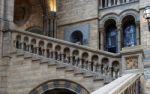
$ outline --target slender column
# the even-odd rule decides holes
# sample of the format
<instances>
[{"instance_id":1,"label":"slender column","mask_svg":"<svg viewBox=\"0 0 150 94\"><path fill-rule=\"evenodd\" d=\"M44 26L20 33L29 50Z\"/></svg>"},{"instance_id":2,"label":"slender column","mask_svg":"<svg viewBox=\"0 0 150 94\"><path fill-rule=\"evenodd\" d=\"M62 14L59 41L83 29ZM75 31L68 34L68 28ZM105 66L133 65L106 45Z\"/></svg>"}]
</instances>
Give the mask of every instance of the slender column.
<instances>
[{"instance_id":1,"label":"slender column","mask_svg":"<svg viewBox=\"0 0 150 94\"><path fill-rule=\"evenodd\" d=\"M104 28L100 28L100 49L103 50L104 50Z\"/></svg>"},{"instance_id":2,"label":"slender column","mask_svg":"<svg viewBox=\"0 0 150 94\"><path fill-rule=\"evenodd\" d=\"M126 0L126 3L129 3L129 0Z\"/></svg>"},{"instance_id":3,"label":"slender column","mask_svg":"<svg viewBox=\"0 0 150 94\"><path fill-rule=\"evenodd\" d=\"M114 7L116 4L116 0L114 0L114 5L113 3Z\"/></svg>"},{"instance_id":4,"label":"slender column","mask_svg":"<svg viewBox=\"0 0 150 94\"><path fill-rule=\"evenodd\" d=\"M117 23L117 27L118 37L118 52L122 51L121 50L121 37L122 27L120 26L122 26L120 22L118 25Z\"/></svg>"},{"instance_id":5,"label":"slender column","mask_svg":"<svg viewBox=\"0 0 150 94\"><path fill-rule=\"evenodd\" d=\"M100 0L100 7L102 10L103 6L102 0Z\"/></svg>"},{"instance_id":6,"label":"slender column","mask_svg":"<svg viewBox=\"0 0 150 94\"><path fill-rule=\"evenodd\" d=\"M139 22L136 22L136 39L137 45L140 45L140 28L139 30L140 26Z\"/></svg>"},{"instance_id":7,"label":"slender column","mask_svg":"<svg viewBox=\"0 0 150 94\"><path fill-rule=\"evenodd\" d=\"M107 0L105 0L105 7L107 7Z\"/></svg>"},{"instance_id":8,"label":"slender column","mask_svg":"<svg viewBox=\"0 0 150 94\"><path fill-rule=\"evenodd\" d=\"M120 0L117 0L117 5L120 5Z\"/></svg>"},{"instance_id":9,"label":"slender column","mask_svg":"<svg viewBox=\"0 0 150 94\"><path fill-rule=\"evenodd\" d=\"M111 5L111 0L108 0L108 6L109 8L112 4Z\"/></svg>"}]
</instances>

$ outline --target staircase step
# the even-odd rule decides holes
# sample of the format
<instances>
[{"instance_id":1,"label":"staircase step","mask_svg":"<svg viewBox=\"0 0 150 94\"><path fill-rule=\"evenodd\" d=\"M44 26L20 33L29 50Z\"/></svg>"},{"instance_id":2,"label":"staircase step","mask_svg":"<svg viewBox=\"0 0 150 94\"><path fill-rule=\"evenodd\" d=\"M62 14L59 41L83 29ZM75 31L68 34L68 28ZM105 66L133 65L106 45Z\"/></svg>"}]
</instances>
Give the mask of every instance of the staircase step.
<instances>
[{"instance_id":1,"label":"staircase step","mask_svg":"<svg viewBox=\"0 0 150 94\"><path fill-rule=\"evenodd\" d=\"M84 74L83 70L82 70L78 68L76 69L75 70L74 76L75 75L83 75Z\"/></svg>"},{"instance_id":2,"label":"staircase step","mask_svg":"<svg viewBox=\"0 0 150 94\"><path fill-rule=\"evenodd\" d=\"M19 56L24 56L26 54L24 52L20 51L18 52L17 52L16 56L21 57Z\"/></svg>"},{"instance_id":3,"label":"staircase step","mask_svg":"<svg viewBox=\"0 0 150 94\"><path fill-rule=\"evenodd\" d=\"M103 81L104 80L104 76L102 75L97 75L94 77L94 81Z\"/></svg>"},{"instance_id":4,"label":"staircase step","mask_svg":"<svg viewBox=\"0 0 150 94\"><path fill-rule=\"evenodd\" d=\"M32 56L32 61L38 61L42 59L38 56L36 55L35 55Z\"/></svg>"},{"instance_id":5,"label":"staircase step","mask_svg":"<svg viewBox=\"0 0 150 94\"><path fill-rule=\"evenodd\" d=\"M85 71L84 76L85 78L94 77L93 73L89 72L90 71Z\"/></svg>"},{"instance_id":6,"label":"staircase step","mask_svg":"<svg viewBox=\"0 0 150 94\"><path fill-rule=\"evenodd\" d=\"M76 69L72 66L68 66L70 65L67 66L65 71L68 72L74 72L75 70Z\"/></svg>"},{"instance_id":7,"label":"staircase step","mask_svg":"<svg viewBox=\"0 0 150 94\"><path fill-rule=\"evenodd\" d=\"M57 65L57 69L65 69L66 67L66 65L62 63L58 63Z\"/></svg>"},{"instance_id":8,"label":"staircase step","mask_svg":"<svg viewBox=\"0 0 150 94\"><path fill-rule=\"evenodd\" d=\"M32 54L30 53L25 53L24 58L25 59L27 59L32 58Z\"/></svg>"},{"instance_id":9,"label":"staircase step","mask_svg":"<svg viewBox=\"0 0 150 94\"><path fill-rule=\"evenodd\" d=\"M56 61L52 60L51 59L48 63L48 66L57 66L57 65Z\"/></svg>"},{"instance_id":10,"label":"staircase step","mask_svg":"<svg viewBox=\"0 0 150 94\"><path fill-rule=\"evenodd\" d=\"M51 59L43 58L41 60L41 64L46 63L48 63L50 60Z\"/></svg>"}]
</instances>

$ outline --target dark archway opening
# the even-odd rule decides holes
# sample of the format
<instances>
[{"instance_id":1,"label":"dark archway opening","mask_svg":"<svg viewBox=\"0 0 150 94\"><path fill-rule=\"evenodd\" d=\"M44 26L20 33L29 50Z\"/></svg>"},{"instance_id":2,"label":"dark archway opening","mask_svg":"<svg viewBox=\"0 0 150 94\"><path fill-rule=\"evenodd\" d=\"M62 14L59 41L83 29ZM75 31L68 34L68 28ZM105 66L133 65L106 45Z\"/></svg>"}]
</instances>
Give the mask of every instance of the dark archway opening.
<instances>
[{"instance_id":1,"label":"dark archway opening","mask_svg":"<svg viewBox=\"0 0 150 94\"><path fill-rule=\"evenodd\" d=\"M117 30L116 23L113 19L109 19L109 20L105 22L105 33L106 31L105 35L106 33L105 38L106 38L105 43L105 50L109 52L116 53L118 52L118 34Z\"/></svg>"},{"instance_id":2,"label":"dark archway opening","mask_svg":"<svg viewBox=\"0 0 150 94\"><path fill-rule=\"evenodd\" d=\"M44 94L77 94L69 90L65 89L52 89L54 90L45 91L47 92L43 93Z\"/></svg>"},{"instance_id":3,"label":"dark archway opening","mask_svg":"<svg viewBox=\"0 0 150 94\"><path fill-rule=\"evenodd\" d=\"M137 45L137 39L136 32L137 34L136 29L135 18L133 16L129 15L125 17L122 22L123 24L122 28L123 26L123 47L132 47Z\"/></svg>"},{"instance_id":4,"label":"dark archway opening","mask_svg":"<svg viewBox=\"0 0 150 94\"><path fill-rule=\"evenodd\" d=\"M70 38L71 40L71 42L76 43L82 45L83 45L83 35L81 31L76 31L72 33Z\"/></svg>"}]
</instances>

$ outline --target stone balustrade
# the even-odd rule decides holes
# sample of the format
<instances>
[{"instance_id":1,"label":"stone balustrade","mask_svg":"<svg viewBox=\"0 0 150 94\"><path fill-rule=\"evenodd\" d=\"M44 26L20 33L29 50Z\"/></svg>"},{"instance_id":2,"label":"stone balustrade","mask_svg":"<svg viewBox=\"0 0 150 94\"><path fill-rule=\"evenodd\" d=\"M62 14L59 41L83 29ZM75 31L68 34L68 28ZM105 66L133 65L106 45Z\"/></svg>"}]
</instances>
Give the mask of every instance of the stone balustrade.
<instances>
[{"instance_id":1,"label":"stone balustrade","mask_svg":"<svg viewBox=\"0 0 150 94\"><path fill-rule=\"evenodd\" d=\"M120 58L120 54L115 54L103 51L90 48L86 46L82 46L77 44L72 43L57 39L51 38L46 36L35 34L25 31L23 31L11 30L11 35L12 39L11 39L13 46L12 48L11 46L11 52L16 51L16 48L19 49L32 53L47 57L48 58L50 58L61 61L65 63L67 63L83 69L104 75L105 75L107 79L107 74L109 79L110 77L111 79L112 80L117 78L121 75L120 71L121 69Z\"/></svg>"},{"instance_id":2,"label":"stone balustrade","mask_svg":"<svg viewBox=\"0 0 150 94\"><path fill-rule=\"evenodd\" d=\"M136 2L140 0L101 0L99 1L100 5L99 4L100 8L101 9L102 9L116 6L126 4Z\"/></svg>"},{"instance_id":3,"label":"stone balustrade","mask_svg":"<svg viewBox=\"0 0 150 94\"><path fill-rule=\"evenodd\" d=\"M141 76L143 75L139 74L129 73L131 74L127 74L119 78L107 85L106 85L103 87L93 92L92 94L143 94L145 93L142 93L141 88L140 89L141 83L140 84L141 80Z\"/></svg>"}]
</instances>

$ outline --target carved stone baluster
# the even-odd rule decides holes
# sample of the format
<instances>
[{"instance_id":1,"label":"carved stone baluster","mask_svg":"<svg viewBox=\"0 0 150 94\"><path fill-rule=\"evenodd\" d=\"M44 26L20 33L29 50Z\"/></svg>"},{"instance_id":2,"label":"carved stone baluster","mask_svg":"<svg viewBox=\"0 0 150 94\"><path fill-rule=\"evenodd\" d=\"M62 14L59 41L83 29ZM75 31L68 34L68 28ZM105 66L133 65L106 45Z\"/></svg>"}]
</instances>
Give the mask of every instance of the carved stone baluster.
<instances>
[{"instance_id":1,"label":"carved stone baluster","mask_svg":"<svg viewBox=\"0 0 150 94\"><path fill-rule=\"evenodd\" d=\"M105 8L108 7L107 4L107 0L105 0Z\"/></svg>"},{"instance_id":2,"label":"carved stone baluster","mask_svg":"<svg viewBox=\"0 0 150 94\"><path fill-rule=\"evenodd\" d=\"M111 5L111 0L108 0L108 7L111 7L112 3Z\"/></svg>"},{"instance_id":3,"label":"carved stone baluster","mask_svg":"<svg viewBox=\"0 0 150 94\"><path fill-rule=\"evenodd\" d=\"M102 0L100 0L100 9L104 8L103 7L103 5Z\"/></svg>"},{"instance_id":4,"label":"carved stone baluster","mask_svg":"<svg viewBox=\"0 0 150 94\"><path fill-rule=\"evenodd\" d=\"M120 5L120 0L117 0L117 5Z\"/></svg>"}]
</instances>

